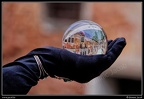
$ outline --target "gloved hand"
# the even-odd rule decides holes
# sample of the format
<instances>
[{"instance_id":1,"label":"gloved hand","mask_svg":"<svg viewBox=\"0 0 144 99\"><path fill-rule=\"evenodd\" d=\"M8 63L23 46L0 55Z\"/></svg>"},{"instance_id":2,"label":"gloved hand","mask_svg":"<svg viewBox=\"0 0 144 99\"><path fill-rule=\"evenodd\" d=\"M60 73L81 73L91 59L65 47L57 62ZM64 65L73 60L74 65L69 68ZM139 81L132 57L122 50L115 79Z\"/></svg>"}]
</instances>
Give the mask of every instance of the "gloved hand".
<instances>
[{"instance_id":1,"label":"gloved hand","mask_svg":"<svg viewBox=\"0 0 144 99\"><path fill-rule=\"evenodd\" d=\"M52 47L39 48L35 49L28 54L29 55L38 55L41 61L43 66L47 72L48 72L49 76L53 77L57 76L60 77L69 78L69 79L80 83L84 83L88 82L94 78L98 76L104 71L110 67L115 61L121 53L126 44L125 38L118 38L114 40L109 40L108 45L108 49L106 53L107 54L95 55L89 56L76 54L63 49Z\"/></svg>"}]
</instances>

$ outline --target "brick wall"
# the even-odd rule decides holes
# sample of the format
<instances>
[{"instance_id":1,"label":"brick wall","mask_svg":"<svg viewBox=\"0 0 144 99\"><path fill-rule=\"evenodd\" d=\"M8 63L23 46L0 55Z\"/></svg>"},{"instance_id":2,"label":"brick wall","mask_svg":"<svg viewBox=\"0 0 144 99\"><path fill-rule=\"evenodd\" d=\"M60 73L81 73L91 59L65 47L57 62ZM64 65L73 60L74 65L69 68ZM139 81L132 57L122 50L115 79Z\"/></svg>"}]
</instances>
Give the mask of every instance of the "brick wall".
<instances>
[{"instance_id":1,"label":"brick wall","mask_svg":"<svg viewBox=\"0 0 144 99\"><path fill-rule=\"evenodd\" d=\"M43 31L40 25L41 25L40 17L39 12L40 7L39 3L5 3L5 1L2 5L2 48L3 64L5 64L12 61L21 56L24 55L33 49L38 47L49 46L59 47L62 48L62 46L61 42L63 33L61 32L54 33L50 33L47 31ZM83 94L84 92L84 86L85 85L74 82L68 83L64 83L61 79L61 81L49 77L48 79L44 80L40 80L38 84L32 88L28 94L50 94L48 95L57 94Z\"/></svg>"},{"instance_id":2,"label":"brick wall","mask_svg":"<svg viewBox=\"0 0 144 99\"><path fill-rule=\"evenodd\" d=\"M46 30L48 31L44 31L42 27L41 12L40 14L41 4L39 3L30 3L22 2L16 3L3 2L2 5L2 60L2 64L5 64L12 61L21 56L24 55L33 49L39 47L48 46L52 46L62 48L61 39L62 41L63 32L65 31L57 31L59 30L52 31ZM100 24L104 29L108 37L108 39L114 39L118 37L125 37L127 41L127 44L124 50L118 59L117 64L113 66L114 68L122 64L120 63L125 63L128 68L121 72L120 73L124 78L127 74L129 75L128 77L135 75L136 75L136 77L140 78L141 68L141 59L142 49L141 51L142 45L141 47L142 42L141 41L142 33L141 28L142 30L141 19L141 13L140 11L141 3L114 3L96 2L98 3L93 3L92 10L92 18L91 20L96 22ZM70 95L71 94L84 94L85 90L85 84L82 84L75 82L66 83L49 77L49 78L44 80L40 80L38 84L32 88L28 94L50 94L48 95L66 94ZM128 73L130 70L133 74ZM117 75L119 74L118 72Z\"/></svg>"}]
</instances>

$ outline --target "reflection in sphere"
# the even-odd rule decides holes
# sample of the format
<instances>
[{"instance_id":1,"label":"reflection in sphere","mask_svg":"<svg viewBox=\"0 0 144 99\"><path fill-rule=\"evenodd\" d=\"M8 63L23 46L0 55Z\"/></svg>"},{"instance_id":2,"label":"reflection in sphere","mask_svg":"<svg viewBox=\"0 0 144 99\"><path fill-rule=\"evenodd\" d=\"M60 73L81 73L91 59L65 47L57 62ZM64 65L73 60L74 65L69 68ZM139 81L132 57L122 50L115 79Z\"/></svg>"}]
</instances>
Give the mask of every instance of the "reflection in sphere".
<instances>
[{"instance_id":1,"label":"reflection in sphere","mask_svg":"<svg viewBox=\"0 0 144 99\"><path fill-rule=\"evenodd\" d=\"M94 22L87 20L81 20L76 22L71 25L70 26L65 32L63 36L62 43L63 48L69 51L77 54L86 55L92 55L101 54L105 54L107 50L107 37L104 31L101 26Z\"/></svg>"}]
</instances>

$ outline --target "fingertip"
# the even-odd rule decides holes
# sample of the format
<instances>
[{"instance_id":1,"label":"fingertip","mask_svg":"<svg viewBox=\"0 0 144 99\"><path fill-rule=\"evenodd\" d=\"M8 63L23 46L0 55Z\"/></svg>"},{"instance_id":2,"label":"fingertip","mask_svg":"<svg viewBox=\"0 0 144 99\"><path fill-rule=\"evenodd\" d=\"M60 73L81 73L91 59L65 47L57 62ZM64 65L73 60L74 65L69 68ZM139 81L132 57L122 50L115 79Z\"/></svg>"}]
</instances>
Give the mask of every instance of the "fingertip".
<instances>
[{"instance_id":1,"label":"fingertip","mask_svg":"<svg viewBox=\"0 0 144 99\"><path fill-rule=\"evenodd\" d=\"M124 43L126 44L126 39L123 37L121 38Z\"/></svg>"},{"instance_id":2,"label":"fingertip","mask_svg":"<svg viewBox=\"0 0 144 99\"><path fill-rule=\"evenodd\" d=\"M123 37L119 38L118 38L117 42L121 45L125 46L126 44L126 39Z\"/></svg>"}]
</instances>

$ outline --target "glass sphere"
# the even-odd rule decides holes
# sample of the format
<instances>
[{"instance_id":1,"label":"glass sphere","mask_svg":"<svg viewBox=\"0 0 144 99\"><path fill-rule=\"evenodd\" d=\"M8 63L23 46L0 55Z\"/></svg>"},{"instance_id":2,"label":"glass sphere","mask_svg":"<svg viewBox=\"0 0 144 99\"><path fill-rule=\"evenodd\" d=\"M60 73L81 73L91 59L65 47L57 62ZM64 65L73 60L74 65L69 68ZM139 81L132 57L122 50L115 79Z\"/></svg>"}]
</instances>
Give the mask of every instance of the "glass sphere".
<instances>
[{"instance_id":1,"label":"glass sphere","mask_svg":"<svg viewBox=\"0 0 144 99\"><path fill-rule=\"evenodd\" d=\"M67 50L74 53L84 55L92 55L101 54L105 54L107 50L107 37L104 31L100 25L92 21L86 20L82 20L78 21L69 26L69 27L65 32L63 36L62 43L62 47Z\"/></svg>"}]
</instances>

